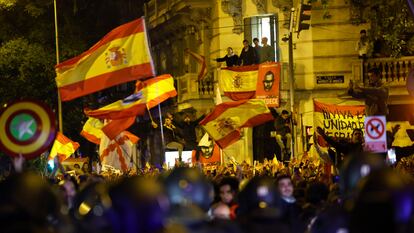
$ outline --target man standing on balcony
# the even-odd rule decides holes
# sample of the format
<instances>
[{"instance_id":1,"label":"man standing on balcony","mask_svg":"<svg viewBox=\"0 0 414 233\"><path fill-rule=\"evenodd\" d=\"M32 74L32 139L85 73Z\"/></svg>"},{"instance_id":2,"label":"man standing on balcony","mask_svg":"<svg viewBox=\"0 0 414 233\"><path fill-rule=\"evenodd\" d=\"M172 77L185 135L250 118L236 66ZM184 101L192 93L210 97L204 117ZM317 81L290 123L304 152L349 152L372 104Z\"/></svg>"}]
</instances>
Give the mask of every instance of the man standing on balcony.
<instances>
[{"instance_id":1,"label":"man standing on balcony","mask_svg":"<svg viewBox=\"0 0 414 233\"><path fill-rule=\"evenodd\" d=\"M388 88L384 86L381 80L381 71L377 68L373 68L368 71L368 76L369 80L368 87L361 87L357 86L350 80L348 91L348 94L355 98L361 99L365 99L365 110L366 116L370 116L381 115L388 116L388 100L389 92Z\"/></svg>"},{"instance_id":2,"label":"man standing on balcony","mask_svg":"<svg viewBox=\"0 0 414 233\"><path fill-rule=\"evenodd\" d=\"M250 45L248 40L244 40L243 42L243 46L244 46L241 53L239 57L239 65L241 65L243 66L256 64L257 60L257 55L255 49L251 46Z\"/></svg>"},{"instance_id":3,"label":"man standing on balcony","mask_svg":"<svg viewBox=\"0 0 414 233\"><path fill-rule=\"evenodd\" d=\"M258 38L254 38L253 41L254 45L254 49L256 53L256 60L255 64L260 64L260 56L262 47L261 47L259 43L259 39Z\"/></svg>"},{"instance_id":4,"label":"man standing on balcony","mask_svg":"<svg viewBox=\"0 0 414 233\"><path fill-rule=\"evenodd\" d=\"M263 37L261 42L263 46L262 45L260 56L260 63L267 62L274 62L275 60L275 52L273 47L269 45L268 44L268 39L267 37Z\"/></svg>"}]
</instances>

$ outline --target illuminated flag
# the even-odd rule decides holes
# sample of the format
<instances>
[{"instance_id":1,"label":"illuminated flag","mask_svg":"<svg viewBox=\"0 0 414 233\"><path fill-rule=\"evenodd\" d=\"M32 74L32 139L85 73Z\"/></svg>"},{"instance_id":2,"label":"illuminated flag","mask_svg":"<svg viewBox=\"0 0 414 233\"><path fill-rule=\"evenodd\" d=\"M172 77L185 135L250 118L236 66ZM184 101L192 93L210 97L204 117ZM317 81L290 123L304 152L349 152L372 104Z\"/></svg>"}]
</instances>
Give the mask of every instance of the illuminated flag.
<instances>
[{"instance_id":1,"label":"illuminated flag","mask_svg":"<svg viewBox=\"0 0 414 233\"><path fill-rule=\"evenodd\" d=\"M189 54L190 56L196 60L196 61L201 67L198 77L198 80L202 80L207 74L207 68L205 58L204 56L197 53L191 51L187 48L186 50L185 48L185 52Z\"/></svg>"},{"instance_id":2,"label":"illuminated flag","mask_svg":"<svg viewBox=\"0 0 414 233\"><path fill-rule=\"evenodd\" d=\"M226 96L235 101L240 100L254 98L256 91L256 87L258 75L258 65L252 65L250 66L246 66L232 67L222 68L220 72L219 81L220 86Z\"/></svg>"},{"instance_id":3,"label":"illuminated flag","mask_svg":"<svg viewBox=\"0 0 414 233\"><path fill-rule=\"evenodd\" d=\"M84 125L82 130L80 134L86 139L89 141L98 145L100 144L100 140L103 134L102 129L104 126L103 121L102 123L100 119L90 117L86 122Z\"/></svg>"},{"instance_id":4,"label":"illuminated flag","mask_svg":"<svg viewBox=\"0 0 414 233\"><path fill-rule=\"evenodd\" d=\"M117 136L114 140L112 140L105 136L102 137L99 150L99 154L102 165L108 165L115 168L125 172L132 168L133 163L136 163L136 152L134 144L138 141L138 137L127 132L123 132Z\"/></svg>"},{"instance_id":5,"label":"illuminated flag","mask_svg":"<svg viewBox=\"0 0 414 233\"><path fill-rule=\"evenodd\" d=\"M74 142L65 136L60 132L58 132L49 156L49 160L51 160L58 156L60 162L64 161L66 159L72 155L79 147L79 143L75 142Z\"/></svg>"},{"instance_id":6,"label":"illuminated flag","mask_svg":"<svg viewBox=\"0 0 414 233\"><path fill-rule=\"evenodd\" d=\"M98 109L94 110L84 110L87 116L102 119L121 119L130 117L134 117L138 115L143 115L148 107L149 109L157 105L171 97L178 95L174 87L174 81L171 75L166 74L138 83L136 93L122 100L117 101L113 103Z\"/></svg>"},{"instance_id":7,"label":"illuminated flag","mask_svg":"<svg viewBox=\"0 0 414 233\"><path fill-rule=\"evenodd\" d=\"M150 77L155 75L154 68L146 34L145 21L141 18L122 25L114 29L106 35L97 43L88 50L80 55L56 65L56 71L57 75L56 80L57 85L62 101L67 101L105 89L115 85L142 78Z\"/></svg>"},{"instance_id":8,"label":"illuminated flag","mask_svg":"<svg viewBox=\"0 0 414 233\"><path fill-rule=\"evenodd\" d=\"M253 127L274 119L263 100L250 99L252 100L243 100L232 102L226 102L216 106L212 113L206 116L200 123L203 127L221 148L224 148L240 139L240 128L247 127Z\"/></svg>"}]
</instances>

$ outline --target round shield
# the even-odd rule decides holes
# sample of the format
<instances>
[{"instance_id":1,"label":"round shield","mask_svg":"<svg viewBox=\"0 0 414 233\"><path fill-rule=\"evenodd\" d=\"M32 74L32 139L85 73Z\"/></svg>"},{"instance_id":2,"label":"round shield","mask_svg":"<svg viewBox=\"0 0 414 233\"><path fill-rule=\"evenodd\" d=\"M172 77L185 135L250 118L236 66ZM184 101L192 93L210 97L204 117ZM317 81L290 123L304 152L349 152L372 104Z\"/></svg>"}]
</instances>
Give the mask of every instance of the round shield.
<instances>
[{"instance_id":1,"label":"round shield","mask_svg":"<svg viewBox=\"0 0 414 233\"><path fill-rule=\"evenodd\" d=\"M30 100L21 100L12 103L3 108L0 117L0 144L0 149L10 156L17 156L21 154L27 159L32 159L39 156L42 153L47 150L56 137L56 123L54 115L48 107L41 102Z\"/></svg>"}]
</instances>

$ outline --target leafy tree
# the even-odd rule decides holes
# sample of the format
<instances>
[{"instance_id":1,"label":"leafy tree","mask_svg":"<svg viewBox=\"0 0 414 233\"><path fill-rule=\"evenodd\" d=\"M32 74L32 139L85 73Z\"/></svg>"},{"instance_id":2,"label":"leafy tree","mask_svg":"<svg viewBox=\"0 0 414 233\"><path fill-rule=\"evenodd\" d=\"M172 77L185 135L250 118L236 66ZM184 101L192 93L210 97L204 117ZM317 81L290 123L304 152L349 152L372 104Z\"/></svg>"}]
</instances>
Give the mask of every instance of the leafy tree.
<instances>
[{"instance_id":1,"label":"leafy tree","mask_svg":"<svg viewBox=\"0 0 414 233\"><path fill-rule=\"evenodd\" d=\"M0 23L3 27L0 31L0 102L1 106L11 101L26 97L40 100L48 104L53 110L57 112L57 93L54 66L56 64L55 49L54 8L52 0L0 0ZM59 29L59 39L60 61L76 56L89 48L112 29L119 25L139 17L143 14L143 6L144 0L57 0L58 23ZM82 106L88 103L92 98L87 97L63 103L63 119L64 133L70 138L81 143L85 141L79 135L84 118ZM45 164L39 162L33 164Z\"/></svg>"}]
</instances>

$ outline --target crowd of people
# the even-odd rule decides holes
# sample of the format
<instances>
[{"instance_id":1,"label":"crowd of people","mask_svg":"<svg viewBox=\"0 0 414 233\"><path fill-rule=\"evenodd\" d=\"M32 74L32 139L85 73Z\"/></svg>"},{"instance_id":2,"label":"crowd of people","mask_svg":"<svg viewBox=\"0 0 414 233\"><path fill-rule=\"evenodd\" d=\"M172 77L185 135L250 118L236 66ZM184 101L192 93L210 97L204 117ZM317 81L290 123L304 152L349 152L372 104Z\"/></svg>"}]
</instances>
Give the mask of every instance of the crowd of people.
<instances>
[{"instance_id":1,"label":"crowd of people","mask_svg":"<svg viewBox=\"0 0 414 233\"><path fill-rule=\"evenodd\" d=\"M276 158L250 164L246 162L238 163L234 161L227 164L184 164L177 161L175 168L158 167L148 165L141 169L122 174L107 169L99 174L95 170L81 169L83 173L69 172L48 176L22 171L4 177L0 184L0 228L3 233L20 232L109 232L272 232L412 232L414 225L414 188L413 184L414 164L414 157L405 157L392 167L387 166L380 156L362 153L349 154L342 164L339 174L330 169L330 165L317 158L305 156L300 159L293 159L288 163L281 163Z\"/></svg>"}]
</instances>

